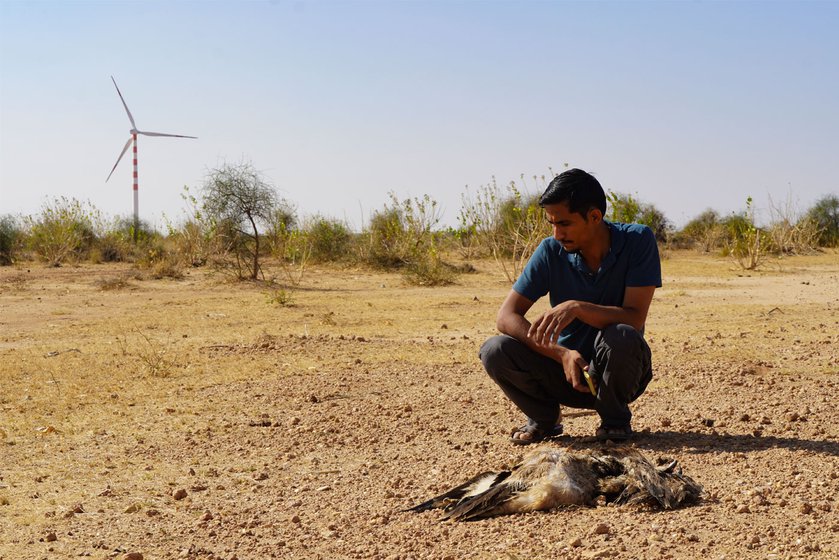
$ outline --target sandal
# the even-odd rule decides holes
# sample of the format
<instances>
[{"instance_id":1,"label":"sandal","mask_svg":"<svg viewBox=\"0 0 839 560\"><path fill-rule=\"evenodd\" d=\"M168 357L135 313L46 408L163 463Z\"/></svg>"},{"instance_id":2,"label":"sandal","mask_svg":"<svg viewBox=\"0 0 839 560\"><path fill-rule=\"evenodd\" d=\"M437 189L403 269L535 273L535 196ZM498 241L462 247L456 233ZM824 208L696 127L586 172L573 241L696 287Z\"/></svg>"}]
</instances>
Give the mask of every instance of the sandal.
<instances>
[{"instance_id":1,"label":"sandal","mask_svg":"<svg viewBox=\"0 0 839 560\"><path fill-rule=\"evenodd\" d=\"M627 441L632 438L633 432L630 425L628 424L621 427L611 427L601 426L596 430L595 437L597 441L602 442L608 441L619 442Z\"/></svg>"},{"instance_id":2,"label":"sandal","mask_svg":"<svg viewBox=\"0 0 839 560\"><path fill-rule=\"evenodd\" d=\"M554 426L550 429L546 430L539 428L537 424L529 418L527 424L511 431L510 441L516 445L527 445L553 438L559 436L563 433L563 427L561 423ZM516 438L515 434L527 434L530 436L528 439Z\"/></svg>"}]
</instances>

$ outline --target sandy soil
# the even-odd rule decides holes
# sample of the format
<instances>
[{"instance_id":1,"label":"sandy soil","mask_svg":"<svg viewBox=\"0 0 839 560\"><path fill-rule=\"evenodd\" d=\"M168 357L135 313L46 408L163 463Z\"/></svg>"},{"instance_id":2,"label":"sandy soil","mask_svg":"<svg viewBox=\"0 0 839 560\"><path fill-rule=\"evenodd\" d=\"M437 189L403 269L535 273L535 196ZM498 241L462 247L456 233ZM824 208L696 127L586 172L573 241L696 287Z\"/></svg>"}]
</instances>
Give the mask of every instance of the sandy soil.
<instances>
[{"instance_id":1,"label":"sandy soil","mask_svg":"<svg viewBox=\"0 0 839 560\"><path fill-rule=\"evenodd\" d=\"M0 559L93 557L162 559L361 558L399 559L450 558L837 558L839 543L839 252L773 261L763 271L745 273L723 259L686 253L672 254L664 262L665 286L656 293L647 328L655 360L656 378L634 408L638 450L651 457L673 456L708 492L702 505L668 513L608 506L569 508L461 524L440 524L436 512L413 514L400 511L482 471L514 464L526 450L509 444L508 433L521 419L483 372L476 355L480 343L494 332L494 314L508 288L491 262L444 289L409 287L396 275L338 268L309 270L290 306L283 306L262 286L231 283L196 269L181 280L147 280L127 266L99 265L46 269L39 265L0 269ZM545 445L580 447L595 430L596 416L566 414L566 436Z\"/></svg>"}]
</instances>

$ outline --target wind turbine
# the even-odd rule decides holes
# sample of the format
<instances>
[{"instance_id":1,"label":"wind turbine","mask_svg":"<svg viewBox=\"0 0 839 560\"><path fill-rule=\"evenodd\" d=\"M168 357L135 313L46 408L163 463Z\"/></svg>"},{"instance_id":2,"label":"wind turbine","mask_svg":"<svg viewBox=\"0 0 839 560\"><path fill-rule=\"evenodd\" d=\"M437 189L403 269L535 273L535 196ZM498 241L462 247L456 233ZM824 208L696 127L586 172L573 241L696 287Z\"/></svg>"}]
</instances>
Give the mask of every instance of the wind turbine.
<instances>
[{"instance_id":1,"label":"wind turbine","mask_svg":"<svg viewBox=\"0 0 839 560\"><path fill-rule=\"evenodd\" d=\"M139 226L138 199L138 169L137 146L137 136L141 135L157 137L165 137L188 138L196 139L197 137L164 133L152 132L138 130L133 117L112 75L111 77L113 82L124 107L132 127L130 130L130 136L106 180L106 184L129 147L133 142L133 196L134 218L134 230L133 235L135 243L137 241Z\"/></svg>"}]
</instances>

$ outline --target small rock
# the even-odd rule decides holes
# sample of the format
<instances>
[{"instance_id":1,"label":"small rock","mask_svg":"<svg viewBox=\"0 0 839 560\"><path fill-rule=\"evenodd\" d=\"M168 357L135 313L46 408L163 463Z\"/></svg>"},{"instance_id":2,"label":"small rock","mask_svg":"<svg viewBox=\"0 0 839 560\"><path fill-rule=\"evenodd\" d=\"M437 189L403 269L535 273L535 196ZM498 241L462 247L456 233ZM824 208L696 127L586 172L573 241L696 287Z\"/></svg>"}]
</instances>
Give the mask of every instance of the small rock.
<instances>
[{"instance_id":1,"label":"small rock","mask_svg":"<svg viewBox=\"0 0 839 560\"><path fill-rule=\"evenodd\" d=\"M143 554L139 552L128 552L122 556L122 560L143 560Z\"/></svg>"},{"instance_id":2,"label":"small rock","mask_svg":"<svg viewBox=\"0 0 839 560\"><path fill-rule=\"evenodd\" d=\"M704 426L708 427L712 427L714 426L715 420L710 418L705 418L701 421Z\"/></svg>"},{"instance_id":3,"label":"small rock","mask_svg":"<svg viewBox=\"0 0 839 560\"><path fill-rule=\"evenodd\" d=\"M318 403L319 401L318 397L315 395L313 394L308 397L308 401L312 403Z\"/></svg>"},{"instance_id":4,"label":"small rock","mask_svg":"<svg viewBox=\"0 0 839 560\"><path fill-rule=\"evenodd\" d=\"M187 491L184 489L178 489L173 493L172 497L176 500L181 500L187 497Z\"/></svg>"},{"instance_id":5,"label":"small rock","mask_svg":"<svg viewBox=\"0 0 839 560\"><path fill-rule=\"evenodd\" d=\"M292 523L299 524L301 520L299 516L299 515L296 514L292 516L290 520Z\"/></svg>"},{"instance_id":6,"label":"small rock","mask_svg":"<svg viewBox=\"0 0 839 560\"><path fill-rule=\"evenodd\" d=\"M443 329L448 329L448 328L447 324L443 323L445 324L442 324L440 328Z\"/></svg>"},{"instance_id":7,"label":"small rock","mask_svg":"<svg viewBox=\"0 0 839 560\"><path fill-rule=\"evenodd\" d=\"M582 539L578 537L576 538L571 539L568 541L568 545L573 548L576 548L582 546Z\"/></svg>"},{"instance_id":8,"label":"small rock","mask_svg":"<svg viewBox=\"0 0 839 560\"><path fill-rule=\"evenodd\" d=\"M805 502L800 505L799 510L802 514L810 514L813 510L812 506L809 502Z\"/></svg>"},{"instance_id":9,"label":"small rock","mask_svg":"<svg viewBox=\"0 0 839 560\"><path fill-rule=\"evenodd\" d=\"M736 508L736 513L740 514L745 513L750 513L750 509L748 505L744 504L742 504Z\"/></svg>"},{"instance_id":10,"label":"small rock","mask_svg":"<svg viewBox=\"0 0 839 560\"><path fill-rule=\"evenodd\" d=\"M409 404L407 404L403 409L404 412L412 412L412 406Z\"/></svg>"},{"instance_id":11,"label":"small rock","mask_svg":"<svg viewBox=\"0 0 839 560\"><path fill-rule=\"evenodd\" d=\"M146 511L146 515L149 517L153 517L158 515L161 513L157 510L153 509L150 509Z\"/></svg>"},{"instance_id":12,"label":"small rock","mask_svg":"<svg viewBox=\"0 0 839 560\"><path fill-rule=\"evenodd\" d=\"M53 532L49 532L43 539L47 542L53 542L57 540L57 535Z\"/></svg>"},{"instance_id":13,"label":"small rock","mask_svg":"<svg viewBox=\"0 0 839 560\"><path fill-rule=\"evenodd\" d=\"M665 418L661 420L661 426L663 427L667 427L671 426L672 422L671 419L667 418Z\"/></svg>"},{"instance_id":14,"label":"small rock","mask_svg":"<svg viewBox=\"0 0 839 560\"><path fill-rule=\"evenodd\" d=\"M267 473L263 472L259 473L255 473L252 478L256 481L261 481L266 480L270 477Z\"/></svg>"},{"instance_id":15,"label":"small rock","mask_svg":"<svg viewBox=\"0 0 839 560\"><path fill-rule=\"evenodd\" d=\"M213 519L213 517L212 513L208 510L207 509L201 518L202 521L209 521Z\"/></svg>"},{"instance_id":16,"label":"small rock","mask_svg":"<svg viewBox=\"0 0 839 560\"><path fill-rule=\"evenodd\" d=\"M601 523L600 523L593 528L593 534L603 535L605 534L609 534L610 532L610 528L607 524Z\"/></svg>"}]
</instances>

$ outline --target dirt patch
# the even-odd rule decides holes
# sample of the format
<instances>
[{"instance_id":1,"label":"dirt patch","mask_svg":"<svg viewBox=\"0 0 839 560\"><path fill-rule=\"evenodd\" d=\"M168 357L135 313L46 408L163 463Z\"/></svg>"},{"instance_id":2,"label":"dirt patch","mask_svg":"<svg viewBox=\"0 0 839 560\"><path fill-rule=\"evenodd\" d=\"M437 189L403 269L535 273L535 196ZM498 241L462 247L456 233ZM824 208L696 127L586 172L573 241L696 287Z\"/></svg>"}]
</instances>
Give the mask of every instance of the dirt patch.
<instances>
[{"instance_id":1,"label":"dirt patch","mask_svg":"<svg viewBox=\"0 0 839 560\"><path fill-rule=\"evenodd\" d=\"M122 265L0 270L0 559L112 557L138 551L146 558L638 558L835 558L839 553L839 410L839 254L775 262L767 271L746 274L722 260L676 252L664 262L665 286L656 293L647 328L655 363L655 380L635 407L636 448L649 457L674 457L708 492L703 504L671 513L619 507L573 508L461 524L439 524L437 512L414 514L401 511L482 471L513 465L525 452L507 442L508 432L522 419L484 374L476 357L479 344L494 332L494 315L508 288L489 262L445 288L405 287L398 276L332 268L311 271L290 307L275 304L257 284L230 284L196 270L182 280L147 280ZM595 431L597 417L566 411L566 435L546 446L579 447Z\"/></svg>"}]
</instances>

